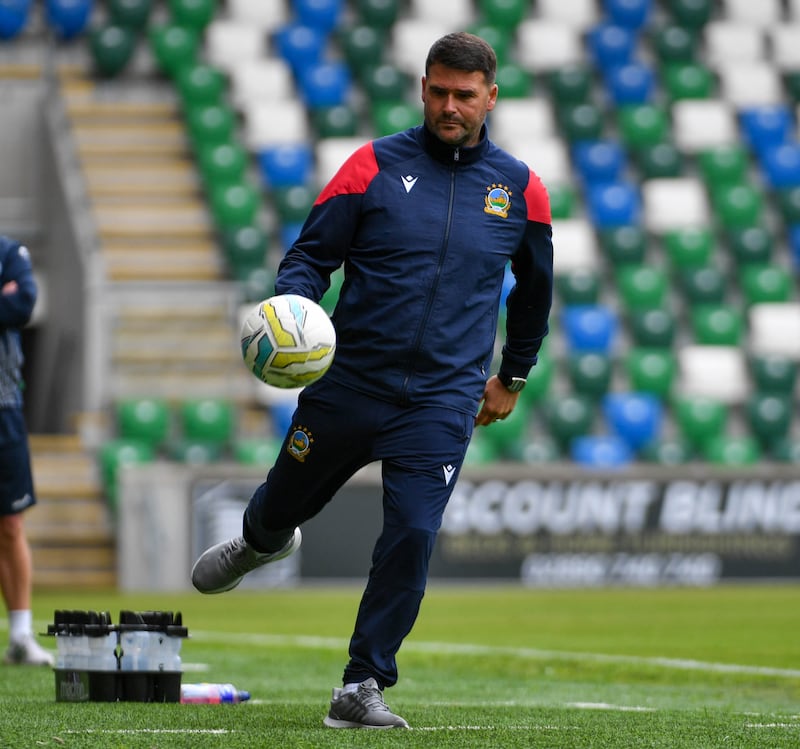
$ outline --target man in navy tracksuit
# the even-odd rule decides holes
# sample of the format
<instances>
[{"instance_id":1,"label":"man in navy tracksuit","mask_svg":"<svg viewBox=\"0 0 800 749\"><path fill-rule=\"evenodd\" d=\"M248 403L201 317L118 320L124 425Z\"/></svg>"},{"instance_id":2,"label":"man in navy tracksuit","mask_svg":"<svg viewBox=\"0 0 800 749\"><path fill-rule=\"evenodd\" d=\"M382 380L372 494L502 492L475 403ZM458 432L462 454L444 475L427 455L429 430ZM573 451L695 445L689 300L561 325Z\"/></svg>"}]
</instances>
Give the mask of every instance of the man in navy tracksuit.
<instances>
[{"instance_id":1,"label":"man in navy tracksuit","mask_svg":"<svg viewBox=\"0 0 800 749\"><path fill-rule=\"evenodd\" d=\"M384 519L355 626L341 689L335 689L325 724L332 727L407 728L407 723L384 704L381 690L397 682L396 652L415 622L425 588L430 554L475 425L486 426L511 414L545 335L552 296L552 250L549 200L541 182L529 168L489 141L484 121L497 99L495 52L482 40L467 33L447 34L430 48L422 83L424 125L368 143L353 154L321 192L297 240L281 263L275 292L297 294L319 301L328 287L331 273L343 264L345 277L333 318L337 334L337 356L325 377L304 389L283 448L265 482L255 492L244 515L243 536L210 548L195 563L192 582L204 594L233 589L248 571L291 554L301 544L299 525L317 514L356 470L374 461L382 461ZM507 298L507 332L499 374L490 376L504 272L509 260L517 282Z\"/></svg>"},{"instance_id":2,"label":"man in navy tracksuit","mask_svg":"<svg viewBox=\"0 0 800 749\"><path fill-rule=\"evenodd\" d=\"M23 355L20 339L20 331L31 317L37 297L37 288L27 247L8 237L0 236L0 589L9 616L9 646L4 655L4 663L24 665L53 665L53 655L39 646L33 635L31 606L32 586L32 567L31 554L23 523L24 511L36 503L30 463L27 431L22 407L21 374Z\"/></svg>"}]
</instances>

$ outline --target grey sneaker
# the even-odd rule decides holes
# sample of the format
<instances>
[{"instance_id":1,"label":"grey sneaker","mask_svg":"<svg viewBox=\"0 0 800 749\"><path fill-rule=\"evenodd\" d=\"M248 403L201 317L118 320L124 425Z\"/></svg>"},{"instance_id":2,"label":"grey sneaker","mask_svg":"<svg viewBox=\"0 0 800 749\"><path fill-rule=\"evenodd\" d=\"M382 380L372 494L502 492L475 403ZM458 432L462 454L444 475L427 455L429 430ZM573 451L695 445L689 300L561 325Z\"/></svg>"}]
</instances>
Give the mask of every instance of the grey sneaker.
<instances>
[{"instance_id":1,"label":"grey sneaker","mask_svg":"<svg viewBox=\"0 0 800 749\"><path fill-rule=\"evenodd\" d=\"M192 570L192 582L195 588L202 593L211 594L226 592L236 587L246 574L264 565L288 557L300 546L302 538L300 529L296 528L293 535L279 551L268 553L258 553L241 537L237 537L210 547L196 561Z\"/></svg>"},{"instance_id":2,"label":"grey sneaker","mask_svg":"<svg viewBox=\"0 0 800 749\"><path fill-rule=\"evenodd\" d=\"M3 663L10 665L24 665L53 666L55 661L53 654L39 646L32 635L20 641L12 642L9 646L4 656Z\"/></svg>"},{"instance_id":3,"label":"grey sneaker","mask_svg":"<svg viewBox=\"0 0 800 749\"><path fill-rule=\"evenodd\" d=\"M333 728L359 728L374 729L409 728L407 721L400 716L392 713L383 700L383 694L374 678L370 678L359 684L357 691L345 693L341 688L333 688L330 710L328 714L324 719L324 725Z\"/></svg>"}]
</instances>

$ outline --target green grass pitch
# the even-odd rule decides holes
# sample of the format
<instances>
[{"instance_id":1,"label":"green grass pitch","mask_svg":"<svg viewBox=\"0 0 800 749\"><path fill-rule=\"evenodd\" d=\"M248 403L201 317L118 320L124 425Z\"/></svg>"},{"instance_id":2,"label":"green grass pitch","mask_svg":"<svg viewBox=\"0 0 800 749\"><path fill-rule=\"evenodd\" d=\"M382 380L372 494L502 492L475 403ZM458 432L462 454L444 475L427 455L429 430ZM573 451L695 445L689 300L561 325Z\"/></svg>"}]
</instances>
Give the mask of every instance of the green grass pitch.
<instances>
[{"instance_id":1,"label":"green grass pitch","mask_svg":"<svg viewBox=\"0 0 800 749\"><path fill-rule=\"evenodd\" d=\"M385 694L389 705L409 720L413 731L338 731L322 727L331 688L339 683L360 587L302 587L290 590L236 591L219 596L72 591L36 592L35 615L38 631L44 631L56 608L109 610L116 622L120 609L181 611L191 636L183 644L184 682L227 681L252 692L252 701L235 706L128 703L56 703L54 677L50 669L0 666L0 748L50 747L132 749L392 747L514 748L607 748L800 747L800 596L796 585L725 585L708 589L531 590L508 585L430 585L416 629L399 654L400 683Z\"/></svg>"}]
</instances>

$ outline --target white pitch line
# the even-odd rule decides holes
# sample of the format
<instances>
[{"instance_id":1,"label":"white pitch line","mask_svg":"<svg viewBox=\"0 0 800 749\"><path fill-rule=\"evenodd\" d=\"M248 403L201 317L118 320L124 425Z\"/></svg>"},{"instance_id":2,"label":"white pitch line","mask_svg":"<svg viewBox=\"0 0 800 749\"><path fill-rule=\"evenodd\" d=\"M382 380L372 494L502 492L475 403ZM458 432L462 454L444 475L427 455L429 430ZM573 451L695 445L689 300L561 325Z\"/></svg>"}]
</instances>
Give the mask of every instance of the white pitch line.
<instances>
[{"instance_id":1,"label":"white pitch line","mask_svg":"<svg viewBox=\"0 0 800 749\"><path fill-rule=\"evenodd\" d=\"M688 659L619 655L524 648L501 647L471 644L406 641L403 646L404 652L415 652L460 655L489 656L503 655L534 660L555 659L604 663L620 663L667 668L722 673L746 674L787 678L800 678L800 669L794 669L711 662ZM286 646L303 647L313 649L347 649L348 641L343 639L306 636L275 635L250 633L236 635L236 640L265 647ZM193 632L193 639L216 642L230 642L231 635L218 632Z\"/></svg>"}]
</instances>

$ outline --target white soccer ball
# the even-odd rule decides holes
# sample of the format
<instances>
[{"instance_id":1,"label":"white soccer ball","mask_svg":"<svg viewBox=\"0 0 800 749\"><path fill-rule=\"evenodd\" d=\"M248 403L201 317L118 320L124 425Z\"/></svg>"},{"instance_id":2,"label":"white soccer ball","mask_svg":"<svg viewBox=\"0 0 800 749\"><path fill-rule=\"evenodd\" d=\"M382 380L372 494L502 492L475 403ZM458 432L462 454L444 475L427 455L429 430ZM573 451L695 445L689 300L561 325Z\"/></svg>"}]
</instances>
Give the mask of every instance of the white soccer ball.
<instances>
[{"instance_id":1,"label":"white soccer ball","mask_svg":"<svg viewBox=\"0 0 800 749\"><path fill-rule=\"evenodd\" d=\"M294 294L285 294L271 297L261 302L246 315L241 330L241 349L244 361L248 368L257 378L270 385L281 388L296 388L305 386L321 378L331 365L335 354L336 336L333 325L327 313L317 304L311 300Z\"/></svg>"}]
</instances>

